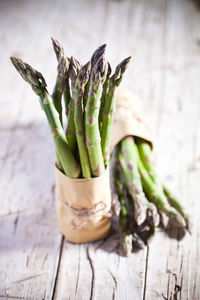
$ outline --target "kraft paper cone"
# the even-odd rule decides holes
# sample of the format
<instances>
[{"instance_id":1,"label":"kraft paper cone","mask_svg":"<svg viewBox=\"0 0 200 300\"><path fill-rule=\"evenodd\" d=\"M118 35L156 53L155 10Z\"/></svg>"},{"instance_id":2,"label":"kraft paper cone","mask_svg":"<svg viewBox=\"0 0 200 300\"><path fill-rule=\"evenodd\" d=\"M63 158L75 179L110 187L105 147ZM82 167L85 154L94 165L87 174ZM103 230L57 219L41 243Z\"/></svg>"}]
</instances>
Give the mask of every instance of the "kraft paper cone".
<instances>
[{"instance_id":1,"label":"kraft paper cone","mask_svg":"<svg viewBox=\"0 0 200 300\"><path fill-rule=\"evenodd\" d=\"M140 137L150 142L153 148L153 140L152 135L149 129L145 123L141 110L139 106L139 102L137 98L131 91L127 90L121 90L117 92L116 107L112 129L111 142L110 151L111 153L114 148L124 137L129 136L135 136Z\"/></svg>"},{"instance_id":2,"label":"kraft paper cone","mask_svg":"<svg viewBox=\"0 0 200 300\"><path fill-rule=\"evenodd\" d=\"M56 176L56 209L59 227L64 236L70 241L76 243L83 243L98 240L104 238L109 234L111 225L111 216L110 212L111 208L111 197L109 177L109 169L108 167L102 176L89 179L73 179L65 176L57 167L55 168Z\"/></svg>"}]
</instances>

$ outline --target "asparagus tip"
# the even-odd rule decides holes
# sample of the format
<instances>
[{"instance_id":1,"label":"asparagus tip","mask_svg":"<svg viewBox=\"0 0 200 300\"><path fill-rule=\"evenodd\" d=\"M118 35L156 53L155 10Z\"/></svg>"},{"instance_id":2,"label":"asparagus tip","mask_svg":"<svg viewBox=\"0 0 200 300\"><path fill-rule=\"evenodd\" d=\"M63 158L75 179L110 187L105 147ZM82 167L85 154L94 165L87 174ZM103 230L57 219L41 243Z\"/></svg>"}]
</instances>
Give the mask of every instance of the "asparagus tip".
<instances>
[{"instance_id":1,"label":"asparagus tip","mask_svg":"<svg viewBox=\"0 0 200 300\"><path fill-rule=\"evenodd\" d=\"M52 37L51 38L52 42L54 51L56 55L57 59L58 62L60 59L64 54L64 50L63 48L57 40Z\"/></svg>"},{"instance_id":2,"label":"asparagus tip","mask_svg":"<svg viewBox=\"0 0 200 300\"><path fill-rule=\"evenodd\" d=\"M121 83L123 76L125 72L132 57L130 56L126 58L121 62L117 65L115 72L111 78L112 82L117 86Z\"/></svg>"},{"instance_id":3,"label":"asparagus tip","mask_svg":"<svg viewBox=\"0 0 200 300\"><path fill-rule=\"evenodd\" d=\"M105 53L106 45L107 44L102 44L104 45L99 46L95 51L92 56L91 60L92 64L92 66L94 66L102 55Z\"/></svg>"},{"instance_id":4,"label":"asparagus tip","mask_svg":"<svg viewBox=\"0 0 200 300\"><path fill-rule=\"evenodd\" d=\"M176 211L174 209L174 212L171 208L171 212L169 214L169 222L168 227L172 227L170 226L175 227L186 228L187 226L185 219Z\"/></svg>"},{"instance_id":5,"label":"asparagus tip","mask_svg":"<svg viewBox=\"0 0 200 300\"><path fill-rule=\"evenodd\" d=\"M147 219L153 227L158 227L160 223L160 216L158 212L157 207L151 202L149 202L148 206L149 204L149 206L147 210Z\"/></svg>"},{"instance_id":6,"label":"asparagus tip","mask_svg":"<svg viewBox=\"0 0 200 300\"><path fill-rule=\"evenodd\" d=\"M131 254L132 250L132 246L133 238L131 234L127 234L123 236L121 241L122 243L123 249L126 257L129 257Z\"/></svg>"},{"instance_id":7,"label":"asparagus tip","mask_svg":"<svg viewBox=\"0 0 200 300\"><path fill-rule=\"evenodd\" d=\"M22 77L23 79L29 83L36 94L40 94L42 90L44 90L45 89L47 85L44 78L41 73L36 70L33 68L28 64L24 62L20 59L13 56L10 59L16 69Z\"/></svg>"},{"instance_id":8,"label":"asparagus tip","mask_svg":"<svg viewBox=\"0 0 200 300\"><path fill-rule=\"evenodd\" d=\"M91 68L91 61L87 62L83 67L82 66L78 73L77 80L78 78L78 82L80 86L80 87L84 87L87 82L89 79L90 72Z\"/></svg>"},{"instance_id":9,"label":"asparagus tip","mask_svg":"<svg viewBox=\"0 0 200 300\"><path fill-rule=\"evenodd\" d=\"M107 73L107 63L106 63L104 54L102 54L99 58L94 67L92 73L93 74L92 79L94 76L94 80L97 81L101 80L104 81L106 77Z\"/></svg>"},{"instance_id":10,"label":"asparagus tip","mask_svg":"<svg viewBox=\"0 0 200 300\"><path fill-rule=\"evenodd\" d=\"M107 77L109 77L112 71L111 66L109 62L107 62L107 66L108 70L107 73Z\"/></svg>"},{"instance_id":11,"label":"asparagus tip","mask_svg":"<svg viewBox=\"0 0 200 300\"><path fill-rule=\"evenodd\" d=\"M80 67L80 65L78 61L77 61L72 55L70 59L69 72L69 76L72 81L74 81L76 78L78 74Z\"/></svg>"},{"instance_id":12,"label":"asparagus tip","mask_svg":"<svg viewBox=\"0 0 200 300\"><path fill-rule=\"evenodd\" d=\"M139 249L143 249L145 246L145 244L141 237L135 232L133 232L132 236L132 240L133 248Z\"/></svg>"}]
</instances>

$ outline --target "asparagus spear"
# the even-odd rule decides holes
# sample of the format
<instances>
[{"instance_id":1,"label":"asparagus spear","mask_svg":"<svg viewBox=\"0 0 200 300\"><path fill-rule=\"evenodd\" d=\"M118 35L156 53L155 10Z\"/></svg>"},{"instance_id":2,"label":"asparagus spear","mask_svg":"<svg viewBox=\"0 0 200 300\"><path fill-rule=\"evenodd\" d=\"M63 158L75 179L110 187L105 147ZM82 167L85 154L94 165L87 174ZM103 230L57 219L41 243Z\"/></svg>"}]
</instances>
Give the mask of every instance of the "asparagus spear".
<instances>
[{"instance_id":1,"label":"asparagus spear","mask_svg":"<svg viewBox=\"0 0 200 300\"><path fill-rule=\"evenodd\" d=\"M119 200L121 205L121 213L119 217L119 221L121 238L121 243L124 250L125 256L129 256L133 248L136 249L140 249L144 247L144 243L141 237L140 238L141 231L143 227L137 225L134 218L133 217L133 210L134 210L132 201L131 200L125 187L123 179L120 172L119 164L118 163L117 172L115 172L115 189L118 195Z\"/></svg>"},{"instance_id":2,"label":"asparagus spear","mask_svg":"<svg viewBox=\"0 0 200 300\"><path fill-rule=\"evenodd\" d=\"M103 83L104 83L107 71L107 64L106 66L104 55L102 55L97 62L94 67L91 74L90 83L90 87L87 102L85 116L86 143L87 148L88 150L90 163L93 176L100 176L105 170L101 146L99 129L98 118L99 114L100 102L101 95Z\"/></svg>"},{"instance_id":3,"label":"asparagus spear","mask_svg":"<svg viewBox=\"0 0 200 300\"><path fill-rule=\"evenodd\" d=\"M124 59L121 63L117 65L115 72L112 76L109 81L109 86L105 101L104 100L103 117L101 117L102 121L101 132L101 144L102 150L105 166L107 166L109 159L110 154L109 153L110 142L112 125L114 110L116 96L115 98L116 89L119 85L121 82L127 67L131 59L131 57L127 57L129 58Z\"/></svg>"},{"instance_id":4,"label":"asparagus spear","mask_svg":"<svg viewBox=\"0 0 200 300\"><path fill-rule=\"evenodd\" d=\"M91 176L90 166L88 154L86 145L85 144L85 131L84 127L83 108L83 103L84 89L85 85L88 80L91 67L91 61L88 62L88 63L81 68L78 74L75 88L77 91L77 97L75 101L75 109L74 116L76 135L78 145L80 161L81 162L81 166L83 177L88 178L92 177Z\"/></svg>"},{"instance_id":5,"label":"asparagus spear","mask_svg":"<svg viewBox=\"0 0 200 300\"><path fill-rule=\"evenodd\" d=\"M75 100L77 97L76 82L78 73L80 69L80 65L77 60L73 57L71 57L70 62L69 72L69 76L71 80L72 94L70 101L69 108L68 120L66 134L67 141L69 146L73 153L75 151L76 147L77 140L76 139L76 135L74 119Z\"/></svg>"},{"instance_id":6,"label":"asparagus spear","mask_svg":"<svg viewBox=\"0 0 200 300\"><path fill-rule=\"evenodd\" d=\"M130 255L132 251L132 245L133 237L128 228L127 222L128 218L127 208L126 207L125 200L122 194L120 196L121 210L119 218L120 229L121 237L121 242L124 252L126 256L130 256Z\"/></svg>"},{"instance_id":7,"label":"asparagus spear","mask_svg":"<svg viewBox=\"0 0 200 300\"><path fill-rule=\"evenodd\" d=\"M149 222L151 226L156 227L158 227L160 223L160 216L158 212L157 208L154 203L148 201L147 214L147 218L146 218L148 222Z\"/></svg>"},{"instance_id":8,"label":"asparagus spear","mask_svg":"<svg viewBox=\"0 0 200 300\"><path fill-rule=\"evenodd\" d=\"M110 65L108 62L108 70L107 74L106 79L103 85L103 89L101 99L100 109L99 116L99 126L101 132L102 121L103 119L103 112L105 104L106 98L106 96L108 92L109 83L110 77L112 70Z\"/></svg>"},{"instance_id":9,"label":"asparagus spear","mask_svg":"<svg viewBox=\"0 0 200 300\"><path fill-rule=\"evenodd\" d=\"M52 39L54 50L56 54L57 59L58 63L61 59L63 59L67 62L65 63L67 67L65 79L63 87L63 91L65 106L65 113L67 117L68 111L68 107L70 100L70 92L69 75L69 66L70 62L69 58L66 57L64 53L64 49L63 48L58 41L52 38Z\"/></svg>"},{"instance_id":10,"label":"asparagus spear","mask_svg":"<svg viewBox=\"0 0 200 300\"><path fill-rule=\"evenodd\" d=\"M120 229L121 239L121 243L125 253L130 253L133 246L134 249L138 248L140 249L144 247L144 242L140 236L140 235L144 236L149 235L149 228L147 233L145 231L147 226L144 222L142 225L138 226L135 221L133 217L133 213L134 209L133 206L132 199L126 190L122 176L122 174L118 158L118 153L120 149L120 145L117 145L113 151L111 158L111 176L112 192L114 200L118 203L120 203L122 208L120 217L123 219L119 220L119 224L121 223ZM153 217L151 216L152 221L151 224L153 226L158 226L158 216L157 210ZM118 210L119 205L117 205L116 214L119 217ZM150 209L151 203L149 203L148 209ZM155 223L157 219L157 225ZM151 221L147 219L148 222ZM151 213L154 210L152 209ZM149 210L146 212L149 213ZM118 202L121 201L122 203Z\"/></svg>"},{"instance_id":11,"label":"asparagus spear","mask_svg":"<svg viewBox=\"0 0 200 300\"><path fill-rule=\"evenodd\" d=\"M138 233L134 232L133 231L132 238L132 242L133 248L142 249L145 247L144 241L142 240Z\"/></svg>"},{"instance_id":12,"label":"asparagus spear","mask_svg":"<svg viewBox=\"0 0 200 300\"><path fill-rule=\"evenodd\" d=\"M56 81L52 95L53 102L59 114L59 119L60 117L61 124L63 124L62 119L62 104L61 102L62 98L62 94L64 95L65 107L65 114L67 113L70 97L69 76L68 77L69 65L69 61L66 57L64 53L64 49L63 48L58 41L52 38L52 42L55 53L57 58L58 64L58 65L57 69L58 73Z\"/></svg>"},{"instance_id":13,"label":"asparagus spear","mask_svg":"<svg viewBox=\"0 0 200 300\"><path fill-rule=\"evenodd\" d=\"M118 196L118 200L121 205L121 208L119 216L120 237L122 247L126 256L130 256L130 255L132 251L132 245L133 237L129 229L128 222L128 214L125 197L125 192L124 187L120 179L119 169L116 166L114 173L114 179L113 177L114 183L114 189L116 192Z\"/></svg>"},{"instance_id":14,"label":"asparagus spear","mask_svg":"<svg viewBox=\"0 0 200 300\"><path fill-rule=\"evenodd\" d=\"M46 87L46 83L41 73L32 68L31 66L19 59L11 56L11 60L16 69L20 74L24 80L28 82L31 86L34 92L39 96L42 107L46 115L51 131L52 136L55 144L56 152L58 156L66 175L70 177L75 178L79 176L80 172L79 166L78 166L72 153L68 146L62 126L60 122L59 116L57 111L54 106L52 99L48 93Z\"/></svg>"},{"instance_id":15,"label":"asparagus spear","mask_svg":"<svg viewBox=\"0 0 200 300\"><path fill-rule=\"evenodd\" d=\"M133 137L129 136L131 137L127 137L121 141L121 148L118 154L119 161L120 165L121 166L127 189L133 200L134 206L134 217L137 224L140 225L145 221L147 212L148 204L147 200L143 191L139 172L137 166L137 154L135 150L134 145Z\"/></svg>"},{"instance_id":16,"label":"asparagus spear","mask_svg":"<svg viewBox=\"0 0 200 300\"><path fill-rule=\"evenodd\" d=\"M119 196L118 185L116 181L118 177L119 171L119 167L117 155L119 146L116 146L113 150L111 157L110 170L110 184L112 196L112 210L114 215L118 217L119 217L121 209L121 204L119 200Z\"/></svg>"},{"instance_id":17,"label":"asparagus spear","mask_svg":"<svg viewBox=\"0 0 200 300\"><path fill-rule=\"evenodd\" d=\"M104 45L99 46L94 52L91 58L91 68L95 68L94 67L98 61L100 57L101 57L105 54L106 44L102 44Z\"/></svg>"},{"instance_id":18,"label":"asparagus spear","mask_svg":"<svg viewBox=\"0 0 200 300\"><path fill-rule=\"evenodd\" d=\"M104 45L99 46L94 52L91 58L91 72L101 56L105 53L106 45L107 44L102 44ZM84 98L84 108L87 104L88 94L89 93L90 85L90 80L89 80L86 85L85 87Z\"/></svg>"},{"instance_id":19,"label":"asparagus spear","mask_svg":"<svg viewBox=\"0 0 200 300\"><path fill-rule=\"evenodd\" d=\"M170 204L172 206L181 214L184 219L186 223L186 227L190 233L191 231L190 226L190 222L189 217L186 213L185 210L176 197L164 184L163 186L163 190L168 200L168 201Z\"/></svg>"},{"instance_id":20,"label":"asparagus spear","mask_svg":"<svg viewBox=\"0 0 200 300\"><path fill-rule=\"evenodd\" d=\"M140 173L144 190L144 191L147 196L157 207L160 210L169 218L169 225L173 225L179 227L183 227L185 226L185 222L183 218L173 207L169 206L169 205L166 198L164 194L157 185L152 179L145 168L145 167L142 160L141 159L137 146L134 142L133 144L138 157L138 169Z\"/></svg>"},{"instance_id":21,"label":"asparagus spear","mask_svg":"<svg viewBox=\"0 0 200 300\"><path fill-rule=\"evenodd\" d=\"M189 228L189 217L185 212L185 210L179 201L165 185L163 185L156 172L153 164L151 160L152 150L150 144L146 141L140 138L136 138L136 142L140 156L144 166L149 174L151 178L157 186L157 190L158 188L163 194L163 191L170 205L176 209L182 216L185 220L187 229Z\"/></svg>"},{"instance_id":22,"label":"asparagus spear","mask_svg":"<svg viewBox=\"0 0 200 300\"><path fill-rule=\"evenodd\" d=\"M162 189L161 184L161 182L155 171L152 160L152 151L150 143L141 138L135 137L135 142L138 148L139 154L144 165L147 171L154 182L158 185L159 185L160 189Z\"/></svg>"}]
</instances>

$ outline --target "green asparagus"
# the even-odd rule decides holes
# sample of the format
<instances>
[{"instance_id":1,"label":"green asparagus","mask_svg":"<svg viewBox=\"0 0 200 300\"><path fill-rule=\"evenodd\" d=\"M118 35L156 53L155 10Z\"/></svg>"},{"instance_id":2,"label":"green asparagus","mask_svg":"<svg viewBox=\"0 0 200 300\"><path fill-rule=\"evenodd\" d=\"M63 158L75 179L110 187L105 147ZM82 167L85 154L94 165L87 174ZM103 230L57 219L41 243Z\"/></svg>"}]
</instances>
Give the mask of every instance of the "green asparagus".
<instances>
[{"instance_id":1,"label":"green asparagus","mask_svg":"<svg viewBox=\"0 0 200 300\"><path fill-rule=\"evenodd\" d=\"M65 136L59 117L58 113L48 92L46 88L46 83L42 74L34 69L29 65L25 63L20 59L11 56L11 60L16 69L20 74L24 80L28 82L31 86L34 92L39 96L42 107L46 115L51 131L52 136L55 144L56 152L58 156L66 175L70 177L75 178L79 177L80 169L67 143Z\"/></svg>"},{"instance_id":2,"label":"green asparagus","mask_svg":"<svg viewBox=\"0 0 200 300\"><path fill-rule=\"evenodd\" d=\"M72 89L70 102L69 105L69 109L67 126L66 135L67 141L69 146L73 153L74 151L75 153L77 142L76 137L76 133L74 119L75 101L78 95L78 93L76 87L77 76L80 69L80 66L77 60L72 56L70 60L69 75L69 76L71 80L71 85Z\"/></svg>"},{"instance_id":3,"label":"green asparagus","mask_svg":"<svg viewBox=\"0 0 200 300\"><path fill-rule=\"evenodd\" d=\"M75 88L77 91L77 96L75 100L74 122L75 122L76 137L78 145L80 161L81 164L82 174L84 178L90 178L91 176L90 164L86 145L85 144L85 137L84 120L83 109L83 105L84 87L88 80L91 67L91 63L89 60L89 63L88 63L81 68L78 74Z\"/></svg>"},{"instance_id":4,"label":"green asparagus","mask_svg":"<svg viewBox=\"0 0 200 300\"><path fill-rule=\"evenodd\" d=\"M103 173L105 169L102 152L101 147L101 139L99 129L98 117L99 117L100 102L103 84L105 80L107 72L107 65L105 61L104 54L103 54L96 63L92 70L90 81L90 85L87 102L85 114L85 121L86 141L86 145L88 150L90 163L93 176L99 176Z\"/></svg>"},{"instance_id":5,"label":"green asparagus","mask_svg":"<svg viewBox=\"0 0 200 300\"><path fill-rule=\"evenodd\" d=\"M116 95L116 89L120 84L121 82L127 67L131 59L131 57L127 57L129 58L124 59L116 68L115 72L111 77L108 84L108 91L105 97L105 101L103 101L102 105L104 105L102 109L103 111L101 119L102 119L101 132L101 144L102 150L105 166L108 164L110 155L109 150L110 145L111 133L113 118L115 105Z\"/></svg>"},{"instance_id":6,"label":"green asparagus","mask_svg":"<svg viewBox=\"0 0 200 300\"><path fill-rule=\"evenodd\" d=\"M58 65L57 69L58 73L56 81L52 95L53 103L59 114L59 119L60 117L61 124L63 124L62 117L62 95L65 91L65 102L69 102L69 76L68 78L69 63L68 59L65 56L63 47L60 45L58 41L52 38L52 42L55 53L57 58L58 64Z\"/></svg>"},{"instance_id":7,"label":"green asparagus","mask_svg":"<svg viewBox=\"0 0 200 300\"><path fill-rule=\"evenodd\" d=\"M143 164L149 175L154 183L157 187L157 190L159 190L161 194L165 194L170 205L176 209L182 216L184 219L186 223L186 227L189 228L189 218L187 214L186 215L185 210L179 201L165 185L163 185L156 172L151 158L152 156L152 151L151 147L149 143L143 139L139 138L135 138L140 157Z\"/></svg>"},{"instance_id":8,"label":"green asparagus","mask_svg":"<svg viewBox=\"0 0 200 300\"><path fill-rule=\"evenodd\" d=\"M143 190L141 182L140 176L137 165L137 154L135 150L133 138L131 137L127 137L121 141L121 148L118 154L119 162L120 166L121 166L124 177L125 184L127 188L129 193L132 197L134 205L134 214L135 220L138 225L140 225L145 221L147 212L148 203L144 193Z\"/></svg>"}]
</instances>

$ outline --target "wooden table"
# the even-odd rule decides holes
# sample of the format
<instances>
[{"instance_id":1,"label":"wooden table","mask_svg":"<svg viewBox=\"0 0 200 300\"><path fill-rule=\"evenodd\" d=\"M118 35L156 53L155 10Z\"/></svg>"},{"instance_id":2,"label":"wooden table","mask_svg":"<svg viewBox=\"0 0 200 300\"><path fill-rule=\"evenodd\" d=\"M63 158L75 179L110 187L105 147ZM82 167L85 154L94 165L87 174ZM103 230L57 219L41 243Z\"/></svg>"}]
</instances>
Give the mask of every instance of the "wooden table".
<instances>
[{"instance_id":1,"label":"wooden table","mask_svg":"<svg viewBox=\"0 0 200 300\"><path fill-rule=\"evenodd\" d=\"M0 114L0 299L99 299L135 300L174 299L200 300L200 228L199 224L200 212L200 13L198 1L180 0L126 0L122 1L94 0L22 1L0 1L0 69L1 73L0 94L1 107ZM68 56L74 55L84 62L98 45L107 42L107 56L113 66L127 55L133 55L133 61L126 75L123 86L130 88L138 94L149 125L155 137L155 155L158 172L185 205L192 218L192 235L187 234L181 239L179 231L173 232L174 239L159 230L145 249L134 253L128 259L122 256L117 231L107 239L82 245L74 245L64 240L58 230L55 213L54 155L52 142L47 124L36 97L31 90L19 76L9 61L9 56L14 55L19 56L41 71L52 88L56 71L56 60L51 45L51 35L61 41Z\"/></svg>"}]
</instances>

